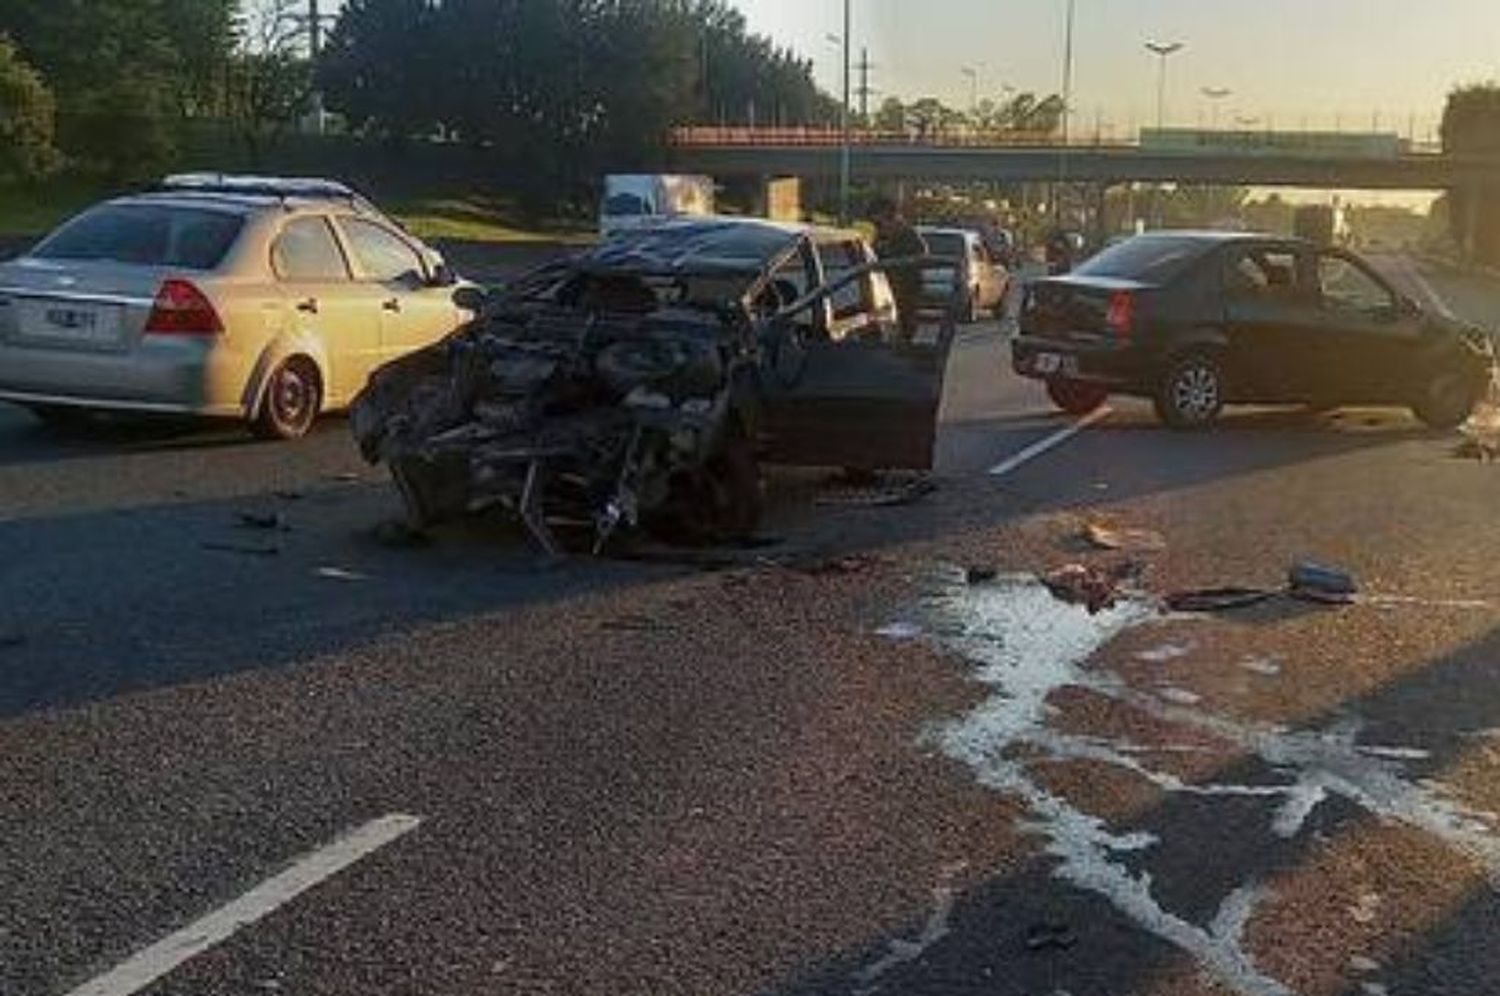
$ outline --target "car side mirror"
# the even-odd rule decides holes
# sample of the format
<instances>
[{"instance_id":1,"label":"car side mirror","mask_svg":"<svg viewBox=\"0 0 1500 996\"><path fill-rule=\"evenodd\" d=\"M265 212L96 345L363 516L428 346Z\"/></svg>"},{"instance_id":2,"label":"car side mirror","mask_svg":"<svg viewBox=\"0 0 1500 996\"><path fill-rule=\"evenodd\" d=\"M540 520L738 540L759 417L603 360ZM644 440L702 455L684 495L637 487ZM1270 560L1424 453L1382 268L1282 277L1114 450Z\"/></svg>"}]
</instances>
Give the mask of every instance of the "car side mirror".
<instances>
[{"instance_id":1,"label":"car side mirror","mask_svg":"<svg viewBox=\"0 0 1500 996\"><path fill-rule=\"evenodd\" d=\"M458 277L454 270L445 262L439 262L433 266L429 279L429 285L435 287L450 287L458 284Z\"/></svg>"},{"instance_id":2,"label":"car side mirror","mask_svg":"<svg viewBox=\"0 0 1500 996\"><path fill-rule=\"evenodd\" d=\"M466 285L458 288L453 294L453 303L460 309L477 314L484 310L489 294L482 288L472 285Z\"/></svg>"},{"instance_id":3,"label":"car side mirror","mask_svg":"<svg viewBox=\"0 0 1500 996\"><path fill-rule=\"evenodd\" d=\"M1396 309L1399 316L1406 317L1417 317L1423 314L1423 308L1418 302L1409 297L1403 295L1398 298L1396 305Z\"/></svg>"}]
</instances>

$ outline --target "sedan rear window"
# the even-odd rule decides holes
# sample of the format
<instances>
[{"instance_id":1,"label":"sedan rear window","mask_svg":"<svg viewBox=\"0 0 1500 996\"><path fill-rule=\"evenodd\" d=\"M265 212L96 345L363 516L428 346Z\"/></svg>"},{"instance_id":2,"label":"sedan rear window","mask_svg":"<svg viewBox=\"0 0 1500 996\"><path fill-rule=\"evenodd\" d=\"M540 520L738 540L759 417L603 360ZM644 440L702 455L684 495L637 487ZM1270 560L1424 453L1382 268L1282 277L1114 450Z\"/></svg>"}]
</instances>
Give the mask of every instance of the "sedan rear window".
<instances>
[{"instance_id":1,"label":"sedan rear window","mask_svg":"<svg viewBox=\"0 0 1500 996\"><path fill-rule=\"evenodd\" d=\"M966 254L966 248L963 236L952 233L923 233L923 237L928 246L930 254L937 256L963 258Z\"/></svg>"},{"instance_id":2,"label":"sedan rear window","mask_svg":"<svg viewBox=\"0 0 1500 996\"><path fill-rule=\"evenodd\" d=\"M1077 275L1133 280L1145 283L1161 283L1173 279L1190 265L1206 251L1206 244L1200 240L1155 236L1139 236L1122 242L1103 251L1085 262L1074 271Z\"/></svg>"},{"instance_id":3,"label":"sedan rear window","mask_svg":"<svg viewBox=\"0 0 1500 996\"><path fill-rule=\"evenodd\" d=\"M240 214L192 208L142 204L116 204L97 207L72 220L43 241L30 255L40 259L107 261L129 264L211 271L220 264L242 230L245 221Z\"/></svg>"}]
</instances>

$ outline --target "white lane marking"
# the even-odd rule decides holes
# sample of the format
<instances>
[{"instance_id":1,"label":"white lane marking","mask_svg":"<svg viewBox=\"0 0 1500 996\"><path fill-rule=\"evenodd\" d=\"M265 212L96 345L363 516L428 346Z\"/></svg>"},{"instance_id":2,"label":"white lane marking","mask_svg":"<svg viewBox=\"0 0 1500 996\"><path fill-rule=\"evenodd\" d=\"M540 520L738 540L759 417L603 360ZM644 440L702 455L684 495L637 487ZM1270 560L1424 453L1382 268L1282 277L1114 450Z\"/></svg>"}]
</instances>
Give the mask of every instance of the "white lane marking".
<instances>
[{"instance_id":1,"label":"white lane marking","mask_svg":"<svg viewBox=\"0 0 1500 996\"><path fill-rule=\"evenodd\" d=\"M1013 472L1031 461L1051 451L1074 437L1090 426L1103 420L1113 414L1113 408L1104 406L1085 416L1075 423L1035 443L1003 461L990 469L989 474L993 476L1004 476Z\"/></svg>"},{"instance_id":2,"label":"white lane marking","mask_svg":"<svg viewBox=\"0 0 1500 996\"><path fill-rule=\"evenodd\" d=\"M365 857L412 831L422 822L419 817L395 814L371 821L318 850L298 859L294 864L223 907L146 948L108 972L72 990L67 996L133 996L191 959L213 947Z\"/></svg>"}]
</instances>

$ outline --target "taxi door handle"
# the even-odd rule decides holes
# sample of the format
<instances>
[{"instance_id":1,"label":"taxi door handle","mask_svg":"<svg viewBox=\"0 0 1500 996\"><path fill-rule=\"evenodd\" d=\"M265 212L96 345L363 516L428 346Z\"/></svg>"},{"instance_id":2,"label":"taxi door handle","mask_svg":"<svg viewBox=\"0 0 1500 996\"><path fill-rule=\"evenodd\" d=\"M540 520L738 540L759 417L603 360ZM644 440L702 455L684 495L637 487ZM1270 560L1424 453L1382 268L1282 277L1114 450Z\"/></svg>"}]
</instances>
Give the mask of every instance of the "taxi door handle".
<instances>
[{"instance_id":1,"label":"taxi door handle","mask_svg":"<svg viewBox=\"0 0 1500 996\"><path fill-rule=\"evenodd\" d=\"M295 308L299 311L311 314L317 314L319 310L318 299L311 297L297 303Z\"/></svg>"},{"instance_id":2,"label":"taxi door handle","mask_svg":"<svg viewBox=\"0 0 1500 996\"><path fill-rule=\"evenodd\" d=\"M392 298L382 302L382 307L385 311L395 313L400 313L402 309L400 300L397 298Z\"/></svg>"}]
</instances>

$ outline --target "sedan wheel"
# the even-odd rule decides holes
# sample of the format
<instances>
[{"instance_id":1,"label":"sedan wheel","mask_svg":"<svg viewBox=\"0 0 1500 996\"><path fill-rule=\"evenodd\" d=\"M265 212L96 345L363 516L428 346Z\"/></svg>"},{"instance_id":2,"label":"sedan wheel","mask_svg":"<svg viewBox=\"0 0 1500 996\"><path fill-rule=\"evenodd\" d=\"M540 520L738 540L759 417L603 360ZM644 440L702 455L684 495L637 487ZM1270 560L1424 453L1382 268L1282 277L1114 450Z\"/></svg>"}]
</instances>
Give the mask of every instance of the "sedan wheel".
<instances>
[{"instance_id":1,"label":"sedan wheel","mask_svg":"<svg viewBox=\"0 0 1500 996\"><path fill-rule=\"evenodd\" d=\"M288 440L300 438L310 430L321 408L321 389L317 373L310 363L297 357L282 363L272 372L267 384L260 412L252 426L254 433L263 438Z\"/></svg>"},{"instance_id":2,"label":"sedan wheel","mask_svg":"<svg viewBox=\"0 0 1500 996\"><path fill-rule=\"evenodd\" d=\"M1433 429L1446 430L1455 428L1467 420L1480 400L1482 391L1457 371L1443 371L1430 377L1419 398L1412 406L1412 411L1420 420Z\"/></svg>"},{"instance_id":3,"label":"sedan wheel","mask_svg":"<svg viewBox=\"0 0 1500 996\"><path fill-rule=\"evenodd\" d=\"M1046 387L1049 398L1056 406L1067 413L1080 416L1090 414L1104 404L1108 397L1108 389L1101 385L1066 379L1053 379L1046 382Z\"/></svg>"},{"instance_id":4,"label":"sedan wheel","mask_svg":"<svg viewBox=\"0 0 1500 996\"><path fill-rule=\"evenodd\" d=\"M1157 414L1168 426L1181 429L1198 428L1211 424L1221 412L1225 402L1224 379L1218 362L1209 355L1200 353L1186 356L1175 361L1161 382L1154 400Z\"/></svg>"}]
</instances>

